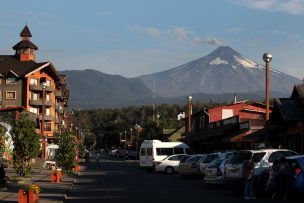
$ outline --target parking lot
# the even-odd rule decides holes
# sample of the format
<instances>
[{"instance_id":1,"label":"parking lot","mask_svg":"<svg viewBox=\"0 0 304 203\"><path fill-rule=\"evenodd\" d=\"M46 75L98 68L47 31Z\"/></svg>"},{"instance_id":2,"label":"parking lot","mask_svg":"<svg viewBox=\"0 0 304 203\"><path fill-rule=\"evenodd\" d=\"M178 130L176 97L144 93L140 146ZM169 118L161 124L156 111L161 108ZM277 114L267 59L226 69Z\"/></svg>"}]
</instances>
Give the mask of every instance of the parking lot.
<instances>
[{"instance_id":1,"label":"parking lot","mask_svg":"<svg viewBox=\"0 0 304 203\"><path fill-rule=\"evenodd\" d=\"M138 161L132 160L127 160L107 155L103 155L100 163L95 163L93 159L87 166L85 170L81 173L68 196L66 202L113 202L154 202L196 202L244 202L242 194L236 194L234 190L213 186L205 185L201 179L193 178L182 178L177 174L169 175L161 173L149 172L139 168ZM250 200L248 201L269 202L273 202L269 196L257 196L257 200ZM294 200L291 202L303 202Z\"/></svg>"}]
</instances>

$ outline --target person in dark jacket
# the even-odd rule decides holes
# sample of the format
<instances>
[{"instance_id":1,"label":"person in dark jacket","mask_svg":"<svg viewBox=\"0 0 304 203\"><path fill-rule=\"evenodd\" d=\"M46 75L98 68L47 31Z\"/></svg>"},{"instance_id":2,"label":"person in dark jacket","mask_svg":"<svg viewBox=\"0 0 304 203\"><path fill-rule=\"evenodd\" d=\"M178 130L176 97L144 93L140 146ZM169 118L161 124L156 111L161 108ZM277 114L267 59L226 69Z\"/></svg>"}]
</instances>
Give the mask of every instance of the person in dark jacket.
<instances>
[{"instance_id":1,"label":"person in dark jacket","mask_svg":"<svg viewBox=\"0 0 304 203\"><path fill-rule=\"evenodd\" d=\"M253 189L254 171L254 164L252 158L252 156L249 152L246 156L245 160L243 163L243 169L244 187L244 199L247 200L252 199L256 199L253 194Z\"/></svg>"}]
</instances>

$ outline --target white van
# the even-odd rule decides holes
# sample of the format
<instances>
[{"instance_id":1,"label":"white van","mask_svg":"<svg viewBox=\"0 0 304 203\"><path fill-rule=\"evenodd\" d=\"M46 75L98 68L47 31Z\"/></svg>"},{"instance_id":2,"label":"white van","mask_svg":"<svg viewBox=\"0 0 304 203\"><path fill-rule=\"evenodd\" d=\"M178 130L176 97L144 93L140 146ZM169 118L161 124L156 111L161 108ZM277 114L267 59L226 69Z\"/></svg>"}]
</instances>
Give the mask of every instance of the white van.
<instances>
[{"instance_id":1,"label":"white van","mask_svg":"<svg viewBox=\"0 0 304 203\"><path fill-rule=\"evenodd\" d=\"M170 155L177 154L191 154L193 153L191 149L190 149L188 145L182 142L162 142L158 140L146 140L141 144L140 149L140 155L139 153L140 161L140 167L143 168L150 169L154 169L156 162L158 162Z\"/></svg>"}]
</instances>

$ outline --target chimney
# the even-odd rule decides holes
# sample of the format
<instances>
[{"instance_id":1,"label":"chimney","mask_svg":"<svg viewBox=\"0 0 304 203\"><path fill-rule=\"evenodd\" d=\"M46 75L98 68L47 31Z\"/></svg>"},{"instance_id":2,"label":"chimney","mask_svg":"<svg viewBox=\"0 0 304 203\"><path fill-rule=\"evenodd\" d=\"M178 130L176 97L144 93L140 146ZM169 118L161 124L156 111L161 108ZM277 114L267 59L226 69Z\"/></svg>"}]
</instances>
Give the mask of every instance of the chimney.
<instances>
[{"instance_id":1,"label":"chimney","mask_svg":"<svg viewBox=\"0 0 304 203\"><path fill-rule=\"evenodd\" d=\"M234 98L234 104L237 103L237 98L235 93Z\"/></svg>"}]
</instances>

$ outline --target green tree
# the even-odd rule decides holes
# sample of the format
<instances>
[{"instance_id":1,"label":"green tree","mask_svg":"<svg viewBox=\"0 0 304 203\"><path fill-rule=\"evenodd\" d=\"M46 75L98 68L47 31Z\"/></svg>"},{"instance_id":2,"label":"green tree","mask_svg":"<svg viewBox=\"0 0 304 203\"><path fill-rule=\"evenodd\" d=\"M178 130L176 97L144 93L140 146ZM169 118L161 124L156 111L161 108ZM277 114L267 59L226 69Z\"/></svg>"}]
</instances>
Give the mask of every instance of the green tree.
<instances>
[{"instance_id":1,"label":"green tree","mask_svg":"<svg viewBox=\"0 0 304 203\"><path fill-rule=\"evenodd\" d=\"M76 142L75 144L76 139L73 135L66 130L62 130L62 131L59 137L58 144L59 147L56 153L56 160L58 163L58 165L62 167L63 172L67 173L71 173L73 169L76 165L77 164L75 159L76 153Z\"/></svg>"},{"instance_id":2,"label":"green tree","mask_svg":"<svg viewBox=\"0 0 304 203\"><path fill-rule=\"evenodd\" d=\"M85 158L85 147L83 143L79 142L78 145L78 154L79 158Z\"/></svg>"},{"instance_id":3,"label":"green tree","mask_svg":"<svg viewBox=\"0 0 304 203\"><path fill-rule=\"evenodd\" d=\"M29 174L31 170L31 159L33 158L37 158L39 154L40 150L39 136L36 132L35 125L35 123L29 119L27 114L26 113L22 113L19 119L15 121L15 127L13 131L12 139L14 144L13 155L13 164L16 171L19 176L25 176Z\"/></svg>"}]
</instances>

